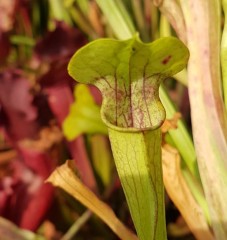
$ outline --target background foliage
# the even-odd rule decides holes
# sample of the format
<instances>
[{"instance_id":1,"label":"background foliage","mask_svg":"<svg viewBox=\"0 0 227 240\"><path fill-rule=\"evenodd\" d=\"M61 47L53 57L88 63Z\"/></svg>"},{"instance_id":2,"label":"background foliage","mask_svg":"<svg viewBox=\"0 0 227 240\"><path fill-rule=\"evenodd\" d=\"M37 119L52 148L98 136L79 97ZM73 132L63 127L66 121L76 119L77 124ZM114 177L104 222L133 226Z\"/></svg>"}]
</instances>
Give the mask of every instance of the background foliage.
<instances>
[{"instance_id":1,"label":"background foliage","mask_svg":"<svg viewBox=\"0 0 227 240\"><path fill-rule=\"evenodd\" d=\"M188 68L164 82L160 90L160 97L166 109L167 119L162 128L163 136L162 152L164 180L166 191L166 208L167 228L169 239L215 239L226 239L227 231L226 203L227 199L226 180L227 133L226 106L226 21L224 17L227 5L226 1L212 0L185 1L181 0L126 0L122 1L84 0L0 0L0 151L0 235L4 235L6 239L78 239L119 239L99 218L68 194L44 182L57 166L72 158L81 181L101 199L109 205L128 229L134 230L127 206L114 165L106 128L100 120L99 110L102 98L99 90L89 85L89 89L74 82L67 73L67 67L69 60L75 51L90 41L102 37L127 39L138 31L143 42L149 42L164 36L177 36L189 47L190 57Z\"/></svg>"}]
</instances>

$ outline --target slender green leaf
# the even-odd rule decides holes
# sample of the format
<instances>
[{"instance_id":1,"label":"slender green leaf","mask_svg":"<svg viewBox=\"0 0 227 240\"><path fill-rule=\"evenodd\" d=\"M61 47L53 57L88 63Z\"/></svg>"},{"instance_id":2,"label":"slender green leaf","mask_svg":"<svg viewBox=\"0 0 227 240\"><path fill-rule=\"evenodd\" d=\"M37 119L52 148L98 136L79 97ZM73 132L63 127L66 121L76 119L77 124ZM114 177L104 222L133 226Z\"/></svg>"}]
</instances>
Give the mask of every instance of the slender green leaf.
<instances>
[{"instance_id":1,"label":"slender green leaf","mask_svg":"<svg viewBox=\"0 0 227 240\"><path fill-rule=\"evenodd\" d=\"M90 141L92 158L92 162L96 171L101 179L104 185L107 186L111 183L112 177L113 161L113 159L111 151L108 140L106 136L95 134L97 135L91 136Z\"/></svg>"},{"instance_id":2,"label":"slender green leaf","mask_svg":"<svg viewBox=\"0 0 227 240\"><path fill-rule=\"evenodd\" d=\"M130 18L121 1L115 0L110 1L96 0L97 3L106 16L108 16L107 20L113 29L116 35L119 39L126 39L131 37L134 32L135 34L135 30Z\"/></svg>"},{"instance_id":3,"label":"slender green leaf","mask_svg":"<svg viewBox=\"0 0 227 240\"><path fill-rule=\"evenodd\" d=\"M168 134L169 133L175 145L179 151L191 173L198 178L198 171L196 159L196 154L194 149L192 140L190 137L184 124L180 119L178 122L178 128L176 129L169 130ZM168 119L171 119L174 115L176 111L175 107L171 101L164 87L163 87L161 88L160 89L160 97L163 102L167 115L166 115Z\"/></svg>"},{"instance_id":4,"label":"slender green leaf","mask_svg":"<svg viewBox=\"0 0 227 240\"><path fill-rule=\"evenodd\" d=\"M26 36L20 35L12 35L10 38L11 43L18 45L26 45L32 47L35 45L35 40L32 38Z\"/></svg>"},{"instance_id":5,"label":"slender green leaf","mask_svg":"<svg viewBox=\"0 0 227 240\"><path fill-rule=\"evenodd\" d=\"M72 240L76 235L85 223L89 220L92 215L91 211L90 210L86 210L75 222L64 235L61 239L62 240Z\"/></svg>"},{"instance_id":6,"label":"slender green leaf","mask_svg":"<svg viewBox=\"0 0 227 240\"><path fill-rule=\"evenodd\" d=\"M83 13L83 14L87 16L89 12L89 1L87 0L77 0L75 1L77 5L78 5L80 9Z\"/></svg>"},{"instance_id":7,"label":"slender green leaf","mask_svg":"<svg viewBox=\"0 0 227 240\"><path fill-rule=\"evenodd\" d=\"M150 40L149 36L149 32L146 25L146 19L144 15L143 6L142 1L136 0L131 0L132 4L133 11L135 16L135 20L137 24L137 27L141 35L141 37L144 41L148 41Z\"/></svg>"},{"instance_id":8,"label":"slender green leaf","mask_svg":"<svg viewBox=\"0 0 227 240\"><path fill-rule=\"evenodd\" d=\"M55 20L61 21L65 21L66 23L71 24L71 20L69 15L69 11L68 13L67 9L64 4L65 4L64 1L60 0L49 0L50 10L51 10L50 12L52 16Z\"/></svg>"}]
</instances>

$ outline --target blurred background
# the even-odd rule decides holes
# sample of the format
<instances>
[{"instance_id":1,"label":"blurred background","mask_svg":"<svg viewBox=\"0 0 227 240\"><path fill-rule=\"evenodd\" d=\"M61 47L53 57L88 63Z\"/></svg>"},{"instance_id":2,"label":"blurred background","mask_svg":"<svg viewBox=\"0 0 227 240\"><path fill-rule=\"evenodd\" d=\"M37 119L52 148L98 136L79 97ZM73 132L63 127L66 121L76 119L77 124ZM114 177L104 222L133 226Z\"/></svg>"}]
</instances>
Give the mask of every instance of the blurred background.
<instances>
[{"instance_id":1,"label":"blurred background","mask_svg":"<svg viewBox=\"0 0 227 240\"><path fill-rule=\"evenodd\" d=\"M101 121L97 120L96 116L102 100L100 92L96 88L89 86L88 91L77 89L77 83L68 76L67 67L69 60L75 51L90 41L102 37L118 38L113 28L113 24L108 21L103 6L105 0L96 1L85 0L0 0L0 217L0 239L7 240L45 239L50 240L68 239L87 240L114 240L118 238L100 219L89 212L84 206L62 190L55 188L45 181L54 169L69 159L73 159L79 175L84 184L94 192L113 209L119 219L129 228L134 231L133 225L119 180L115 169L111 150L105 127ZM124 18L129 27L139 32L142 40L148 42L164 36L176 34L167 21L151 1L145 0L141 1L125 0L123 1L112 1L114 8L108 9L112 15L117 8ZM183 73L178 80L170 79L164 83L169 96L180 111L190 133L191 127L188 94L184 83L185 77ZM194 239L180 213L166 194L166 215L169 239ZM97 108L88 110L86 98L93 100ZM124 31L124 27L116 23L116 27ZM92 125L94 118L98 121L96 125Z\"/></svg>"}]
</instances>

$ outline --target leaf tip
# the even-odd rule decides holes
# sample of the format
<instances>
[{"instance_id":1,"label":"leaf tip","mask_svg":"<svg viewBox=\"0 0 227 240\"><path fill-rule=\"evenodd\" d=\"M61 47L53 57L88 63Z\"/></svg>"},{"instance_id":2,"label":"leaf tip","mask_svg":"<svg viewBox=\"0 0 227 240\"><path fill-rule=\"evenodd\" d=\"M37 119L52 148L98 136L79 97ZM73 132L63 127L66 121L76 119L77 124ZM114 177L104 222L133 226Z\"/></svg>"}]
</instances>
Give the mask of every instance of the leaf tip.
<instances>
[{"instance_id":1,"label":"leaf tip","mask_svg":"<svg viewBox=\"0 0 227 240\"><path fill-rule=\"evenodd\" d=\"M58 181L62 181L60 179L61 173L67 169L74 170L74 165L73 160L67 160L64 164L56 168L51 174L45 181L45 183L50 183L56 187L60 186L60 182Z\"/></svg>"}]
</instances>

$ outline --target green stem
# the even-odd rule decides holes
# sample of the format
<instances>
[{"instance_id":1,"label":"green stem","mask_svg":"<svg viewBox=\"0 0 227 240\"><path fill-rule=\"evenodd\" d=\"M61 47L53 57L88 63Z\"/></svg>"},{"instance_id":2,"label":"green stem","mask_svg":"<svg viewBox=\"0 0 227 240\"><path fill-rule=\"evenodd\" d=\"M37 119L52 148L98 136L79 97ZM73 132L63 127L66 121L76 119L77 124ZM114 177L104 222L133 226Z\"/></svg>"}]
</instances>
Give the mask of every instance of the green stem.
<instances>
[{"instance_id":1,"label":"green stem","mask_svg":"<svg viewBox=\"0 0 227 240\"><path fill-rule=\"evenodd\" d=\"M72 25L72 23L69 13L65 7L64 6L64 2L63 2L60 0L49 0L50 10L51 8L51 14L53 18L59 21L63 21L69 24L70 25Z\"/></svg>"},{"instance_id":2,"label":"green stem","mask_svg":"<svg viewBox=\"0 0 227 240\"><path fill-rule=\"evenodd\" d=\"M86 210L83 214L69 229L66 233L61 239L62 240L68 240L72 239L81 228L90 218L92 214L93 213L89 210Z\"/></svg>"},{"instance_id":3,"label":"green stem","mask_svg":"<svg viewBox=\"0 0 227 240\"><path fill-rule=\"evenodd\" d=\"M132 4L132 8L135 16L135 20L137 24L137 26L142 38L145 42L149 42L150 39L149 34L147 30L144 15L144 13L141 1L135 0L131 0Z\"/></svg>"},{"instance_id":4,"label":"green stem","mask_svg":"<svg viewBox=\"0 0 227 240\"><path fill-rule=\"evenodd\" d=\"M80 27L80 29L90 36L92 37L90 38L96 38L97 36L97 35L94 31L87 18L87 17L84 16L79 9L75 8L73 8L69 7L68 9L69 13L71 16L71 17L76 24Z\"/></svg>"},{"instance_id":5,"label":"green stem","mask_svg":"<svg viewBox=\"0 0 227 240\"><path fill-rule=\"evenodd\" d=\"M168 133L169 133L175 145L182 157L185 163L192 174L194 176L198 179L199 179L198 166L197 166L195 149L194 149L192 140L189 135L187 130L182 120L179 120L177 129L170 130ZM166 115L167 119L171 119L174 115L176 112L176 110L168 95L166 90L163 85L160 87L160 91L159 94L164 106L166 111Z\"/></svg>"},{"instance_id":6,"label":"green stem","mask_svg":"<svg viewBox=\"0 0 227 240\"><path fill-rule=\"evenodd\" d=\"M161 14L160 21L160 37L167 37L172 35L171 30L170 24L169 23L165 15Z\"/></svg>"},{"instance_id":7,"label":"green stem","mask_svg":"<svg viewBox=\"0 0 227 240\"><path fill-rule=\"evenodd\" d=\"M177 129L169 130L168 133L173 145L177 148L182 158L183 162L187 167L188 174L187 176L184 174L185 179L194 197L201 207L209 223L210 219L208 208L203 191L201 189L201 182L197 163L196 159L196 155L192 140L189 135L187 130L182 120L179 120ZM171 102L169 97L163 85L160 88L160 97L162 101L165 108L166 112L167 119L172 117L177 112L174 106ZM183 173L187 170L182 169Z\"/></svg>"},{"instance_id":8,"label":"green stem","mask_svg":"<svg viewBox=\"0 0 227 240\"><path fill-rule=\"evenodd\" d=\"M110 1L96 0L97 3L103 12L105 16L108 16L107 19L109 23L113 29L118 39L126 39L131 37L134 32L135 34L135 30L130 18L121 1ZM118 23L122 23L119 26Z\"/></svg>"},{"instance_id":9,"label":"green stem","mask_svg":"<svg viewBox=\"0 0 227 240\"><path fill-rule=\"evenodd\" d=\"M109 135L115 162L126 197L133 220L140 240L167 240L166 231L164 203L164 189L162 177L161 154L161 133L160 129L150 131L133 133L131 132L121 132L109 128ZM143 211L143 215L139 214Z\"/></svg>"}]
</instances>

